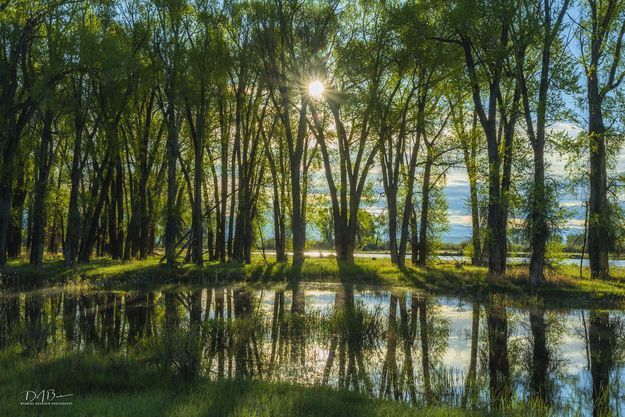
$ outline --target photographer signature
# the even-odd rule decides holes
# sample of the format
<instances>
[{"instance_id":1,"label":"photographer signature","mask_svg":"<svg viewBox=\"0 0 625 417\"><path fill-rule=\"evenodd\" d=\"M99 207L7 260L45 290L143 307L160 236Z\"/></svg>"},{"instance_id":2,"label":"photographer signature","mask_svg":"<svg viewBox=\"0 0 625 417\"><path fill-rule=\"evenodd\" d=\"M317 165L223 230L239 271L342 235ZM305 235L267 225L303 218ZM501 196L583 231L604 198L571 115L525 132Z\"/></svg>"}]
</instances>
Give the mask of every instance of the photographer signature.
<instances>
[{"instance_id":1,"label":"photographer signature","mask_svg":"<svg viewBox=\"0 0 625 417\"><path fill-rule=\"evenodd\" d=\"M40 391L28 390L22 392L26 395L23 401L19 404L23 405L69 405L73 404L65 399L72 396L75 394L62 394L56 393L55 389L44 389Z\"/></svg>"}]
</instances>

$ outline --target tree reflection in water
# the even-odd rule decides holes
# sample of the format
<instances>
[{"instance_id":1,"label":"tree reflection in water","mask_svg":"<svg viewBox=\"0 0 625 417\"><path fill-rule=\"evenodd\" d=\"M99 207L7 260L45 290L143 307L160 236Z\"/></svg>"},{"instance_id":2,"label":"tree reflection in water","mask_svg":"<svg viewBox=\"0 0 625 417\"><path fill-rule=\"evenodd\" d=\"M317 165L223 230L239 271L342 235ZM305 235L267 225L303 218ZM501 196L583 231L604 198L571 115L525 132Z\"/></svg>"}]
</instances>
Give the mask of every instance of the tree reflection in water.
<instances>
[{"instance_id":1,"label":"tree reflection in water","mask_svg":"<svg viewBox=\"0 0 625 417\"><path fill-rule=\"evenodd\" d=\"M327 385L414 404L446 404L468 408L502 408L511 403L527 401L562 410L576 404L583 415L616 415L625 411L617 389L623 382L623 312L592 311L583 313L547 309L542 302L528 309L510 307L506 298L494 294L480 302L467 303L398 289L357 291L350 283L322 291L294 283L279 290L260 290L243 287L223 287L143 292L44 291L0 294L0 348L9 348L17 342L29 356L42 352L117 351L130 354L140 352L154 363L171 367L187 375L203 375L211 379L236 377ZM588 350L588 364L577 352ZM584 378L587 367L590 378Z\"/></svg>"},{"instance_id":2,"label":"tree reflection in water","mask_svg":"<svg viewBox=\"0 0 625 417\"><path fill-rule=\"evenodd\" d=\"M609 312L597 311L591 311L589 318L588 340L590 356L590 368L592 383L593 416L596 417L609 415L610 411L611 386L610 381L610 376L614 367L617 357L617 336L621 329L621 323L617 320L611 319ZM616 384L620 383L616 380Z\"/></svg>"},{"instance_id":3,"label":"tree reflection in water","mask_svg":"<svg viewBox=\"0 0 625 417\"><path fill-rule=\"evenodd\" d=\"M511 387L510 370L508 352L508 315L505 303L502 296L497 295L490 295L486 308L488 331L488 353L489 387L492 405L497 408L501 408L510 402L511 396Z\"/></svg>"}]
</instances>

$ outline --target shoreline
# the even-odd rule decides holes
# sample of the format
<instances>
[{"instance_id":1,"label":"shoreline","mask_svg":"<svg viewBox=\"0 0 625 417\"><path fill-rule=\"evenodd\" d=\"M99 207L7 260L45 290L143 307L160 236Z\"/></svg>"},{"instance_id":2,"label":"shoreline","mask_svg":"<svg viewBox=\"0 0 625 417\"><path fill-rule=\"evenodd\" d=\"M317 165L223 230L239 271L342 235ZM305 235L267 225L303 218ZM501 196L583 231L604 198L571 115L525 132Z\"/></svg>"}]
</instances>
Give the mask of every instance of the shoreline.
<instances>
[{"instance_id":1,"label":"shoreline","mask_svg":"<svg viewBox=\"0 0 625 417\"><path fill-rule=\"evenodd\" d=\"M202 268L189 264L182 264L173 269L159 264L159 257L138 261L115 261L108 259L98 259L91 263L69 268L63 266L62 261L47 261L42 268L36 269L24 262L14 261L0 269L0 284L10 292L14 287L19 290L38 289L53 286L86 286L107 290L141 288L169 285L227 285L237 283L271 285L283 285L298 282L318 284L343 284L384 287L403 287L443 296L454 296L462 298L482 298L494 293L510 296L522 302L536 302L568 308L625 308L625 269L614 267L612 280L590 280L587 267L580 280L578 267L565 265L549 271L547 282L538 286L528 284L526 267L510 265L505 277L488 280L486 268L445 262L435 263L423 268L409 266L401 270L387 259L375 259L357 258L352 265L339 264L333 258L308 258L300 271L294 271L290 263L276 263L254 255L251 264L246 265L234 263L207 263Z\"/></svg>"}]
</instances>

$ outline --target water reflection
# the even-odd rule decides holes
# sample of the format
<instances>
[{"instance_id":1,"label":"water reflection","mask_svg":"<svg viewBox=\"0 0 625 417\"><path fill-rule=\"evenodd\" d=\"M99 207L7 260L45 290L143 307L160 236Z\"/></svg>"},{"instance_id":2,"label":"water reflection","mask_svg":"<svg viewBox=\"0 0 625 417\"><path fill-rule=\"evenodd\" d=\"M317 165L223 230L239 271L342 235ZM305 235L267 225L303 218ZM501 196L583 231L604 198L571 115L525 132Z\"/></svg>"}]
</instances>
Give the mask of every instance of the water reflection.
<instances>
[{"instance_id":1,"label":"water reflection","mask_svg":"<svg viewBox=\"0 0 625 417\"><path fill-rule=\"evenodd\" d=\"M29 356L49 350L58 353L91 350L141 353L153 362L169 366L186 375L202 374L209 378L250 378L327 385L414 404L444 404L466 408L502 408L512 403L524 402L554 407L559 415L578 413L595 416L620 415L625 411L623 396L623 312L552 310L542 307L523 309L511 307L503 296L491 295L478 303L400 290L356 290L348 284L327 291L296 284L279 290L223 287L145 292L34 291L17 293L0 293L0 347L6 348L18 342Z\"/></svg>"}]
</instances>

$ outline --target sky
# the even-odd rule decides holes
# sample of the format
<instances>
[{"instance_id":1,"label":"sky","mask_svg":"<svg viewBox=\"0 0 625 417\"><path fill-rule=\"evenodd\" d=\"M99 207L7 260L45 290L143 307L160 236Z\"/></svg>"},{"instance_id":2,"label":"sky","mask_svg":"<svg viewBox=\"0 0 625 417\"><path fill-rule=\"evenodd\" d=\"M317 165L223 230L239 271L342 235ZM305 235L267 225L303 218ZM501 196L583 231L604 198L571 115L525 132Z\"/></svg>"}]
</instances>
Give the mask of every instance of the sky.
<instances>
[{"instance_id":1,"label":"sky","mask_svg":"<svg viewBox=\"0 0 625 417\"><path fill-rule=\"evenodd\" d=\"M441 237L443 242L459 243L471 238L471 225L470 208L467 203L469 196L469 183L465 168L455 168L449 172L444 189L444 193L448 202L449 230ZM564 236L583 232L585 211L584 206L584 201L587 197L585 189L580 189L573 195L562 188L558 192L559 205L568 212L560 234ZM552 151L546 154L548 175L560 181L565 182L565 166L568 158ZM563 132L572 137L577 136L583 129L573 123L563 122L553 124L551 131ZM625 151L621 150L617 158L616 167L616 172L625 172Z\"/></svg>"}]
</instances>

